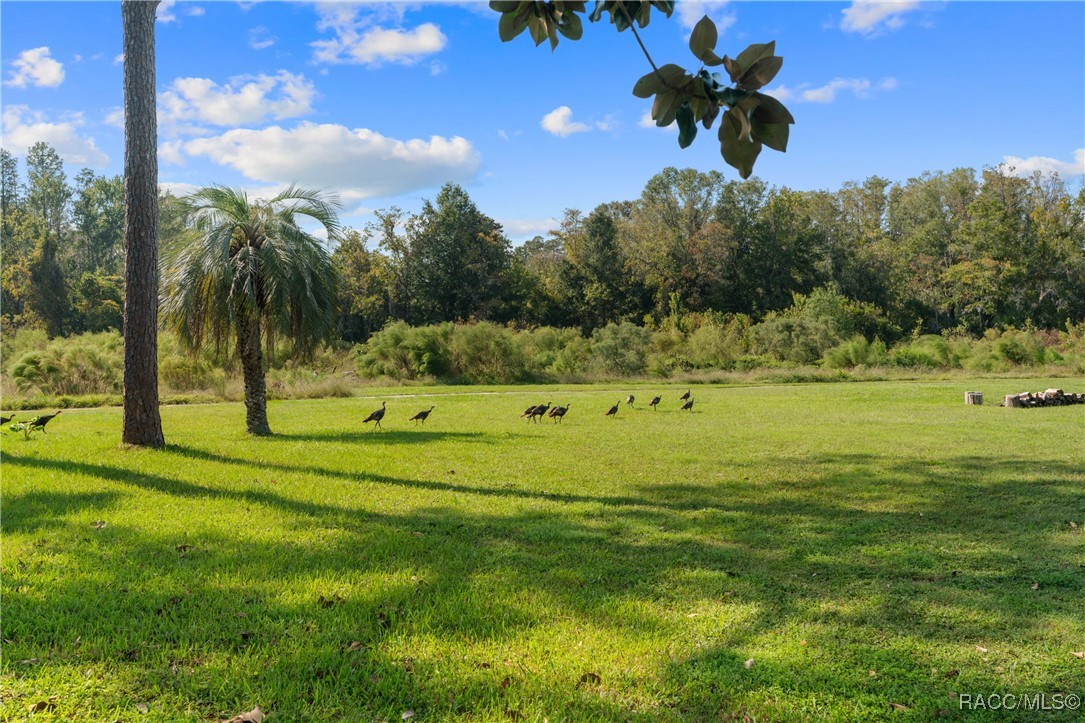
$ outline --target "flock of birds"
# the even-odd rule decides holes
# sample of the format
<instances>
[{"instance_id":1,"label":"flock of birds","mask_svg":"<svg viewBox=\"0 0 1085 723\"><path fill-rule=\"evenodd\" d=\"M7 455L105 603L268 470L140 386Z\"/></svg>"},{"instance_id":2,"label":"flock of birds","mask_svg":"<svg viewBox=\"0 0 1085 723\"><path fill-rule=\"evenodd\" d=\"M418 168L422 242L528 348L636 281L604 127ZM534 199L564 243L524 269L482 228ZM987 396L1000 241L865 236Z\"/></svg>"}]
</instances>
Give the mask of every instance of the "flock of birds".
<instances>
[{"instance_id":1,"label":"flock of birds","mask_svg":"<svg viewBox=\"0 0 1085 723\"><path fill-rule=\"evenodd\" d=\"M520 417L529 419L533 422L539 422L545 417L553 419L555 423L561 423L572 405L554 406L549 401L544 404L533 405L524 410ZM387 403L383 401L381 407L371 413L363 420L363 424L374 423L374 429L382 429L381 422L385 416L387 409ZM684 411L692 411L694 400L691 395L690 389L678 398L683 402L680 409ZM435 406L418 412L408 420L423 424L433 411ZM621 405L620 401L605 411L604 417L615 417ZM661 395L655 395L648 404L653 410L657 409L662 399ZM626 400L627 407L634 408L635 395L629 394Z\"/></svg>"},{"instance_id":2,"label":"flock of birds","mask_svg":"<svg viewBox=\"0 0 1085 723\"><path fill-rule=\"evenodd\" d=\"M31 419L20 422L13 422L20 430L25 428L28 431L34 431L39 430L45 433L45 427L50 421L60 414L62 410L59 410L52 414L38 416ZM15 415L0 416L0 427L8 424L14 421Z\"/></svg>"}]
</instances>

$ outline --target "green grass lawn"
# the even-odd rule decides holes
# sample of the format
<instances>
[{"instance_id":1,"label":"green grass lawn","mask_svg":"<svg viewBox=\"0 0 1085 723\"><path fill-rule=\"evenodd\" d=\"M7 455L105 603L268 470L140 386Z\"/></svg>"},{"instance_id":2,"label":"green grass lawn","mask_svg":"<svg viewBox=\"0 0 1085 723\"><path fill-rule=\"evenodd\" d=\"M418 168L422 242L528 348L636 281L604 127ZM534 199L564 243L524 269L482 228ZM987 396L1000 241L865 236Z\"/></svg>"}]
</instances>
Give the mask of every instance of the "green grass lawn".
<instances>
[{"instance_id":1,"label":"green grass lawn","mask_svg":"<svg viewBox=\"0 0 1085 723\"><path fill-rule=\"evenodd\" d=\"M956 694L1085 694L1085 595L1085 407L1015 410L990 405L1007 393L1045 388L1055 381L998 379L973 382L905 382L694 388L695 410L681 413L675 387L433 388L412 399L403 388L356 399L271 402L272 439L248 437L241 403L163 408L166 451L121 449L118 409L69 410L30 440L7 432L2 446L2 701L4 720L206 721L260 707L277 721L404 720L545 720L1034 720L1034 711L961 711ZM564 424L533 424L518 417L525 406L549 400L572 405ZM383 400L389 403L382 433L359 424ZM989 406L964 406L965 389L983 390ZM437 409L422 428L405 420L433 403ZM1048 720L1082 720L1081 711L1048 711ZM656 391L664 395L658 412L645 406ZM638 396L635 410L623 404L629 390ZM602 413L621 398L616 419Z\"/></svg>"}]
</instances>

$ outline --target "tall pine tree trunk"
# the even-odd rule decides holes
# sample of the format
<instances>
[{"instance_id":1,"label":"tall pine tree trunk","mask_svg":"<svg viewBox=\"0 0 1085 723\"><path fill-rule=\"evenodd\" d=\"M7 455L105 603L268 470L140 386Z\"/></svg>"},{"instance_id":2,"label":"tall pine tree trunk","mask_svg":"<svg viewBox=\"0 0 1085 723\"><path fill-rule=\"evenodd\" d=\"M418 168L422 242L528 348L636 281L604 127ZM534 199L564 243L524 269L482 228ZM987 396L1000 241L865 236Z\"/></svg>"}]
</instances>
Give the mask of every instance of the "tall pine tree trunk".
<instances>
[{"instance_id":1,"label":"tall pine tree trunk","mask_svg":"<svg viewBox=\"0 0 1085 723\"><path fill-rule=\"evenodd\" d=\"M123 29L125 138L124 183L125 205L125 293L123 323L124 350L122 442L138 446L164 447L164 439L159 408L157 369L157 330L158 286L157 233L158 205L156 92L154 31L157 0L123 0L121 7Z\"/></svg>"},{"instance_id":2,"label":"tall pine tree trunk","mask_svg":"<svg viewBox=\"0 0 1085 723\"><path fill-rule=\"evenodd\" d=\"M238 317L237 335L238 351L242 367L245 391L246 419L247 432L255 435L266 436L272 434L267 419L266 377L263 365L262 342L259 316L242 310Z\"/></svg>"}]
</instances>

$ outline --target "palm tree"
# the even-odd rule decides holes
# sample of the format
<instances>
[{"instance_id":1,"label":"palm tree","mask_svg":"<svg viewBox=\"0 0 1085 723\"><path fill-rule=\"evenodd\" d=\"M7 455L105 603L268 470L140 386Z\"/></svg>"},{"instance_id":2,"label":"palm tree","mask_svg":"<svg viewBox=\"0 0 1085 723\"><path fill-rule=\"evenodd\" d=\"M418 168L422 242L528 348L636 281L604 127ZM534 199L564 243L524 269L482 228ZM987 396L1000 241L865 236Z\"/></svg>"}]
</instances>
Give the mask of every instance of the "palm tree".
<instances>
[{"instance_id":1,"label":"palm tree","mask_svg":"<svg viewBox=\"0 0 1085 723\"><path fill-rule=\"evenodd\" d=\"M277 332L293 339L295 353L308 354L336 327L337 274L331 257L319 240L299 227L298 216L308 217L324 226L330 239L338 235L337 202L315 191L292 186L268 201L250 200L244 192L212 185L181 199L186 231L164 250L162 313L165 326L176 333L183 347L197 352L208 339L219 349L227 348L232 335L244 375L247 432L258 435L272 434L267 420L265 374L262 341L265 334L269 348Z\"/></svg>"}]
</instances>

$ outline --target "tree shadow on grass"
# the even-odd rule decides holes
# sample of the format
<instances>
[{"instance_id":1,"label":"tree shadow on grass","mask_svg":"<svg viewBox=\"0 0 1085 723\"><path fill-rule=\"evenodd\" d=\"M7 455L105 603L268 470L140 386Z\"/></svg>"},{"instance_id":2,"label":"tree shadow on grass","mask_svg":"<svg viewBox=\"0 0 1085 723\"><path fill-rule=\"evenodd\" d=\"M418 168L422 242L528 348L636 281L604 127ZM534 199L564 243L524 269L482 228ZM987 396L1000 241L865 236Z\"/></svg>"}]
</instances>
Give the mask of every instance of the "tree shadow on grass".
<instances>
[{"instance_id":1,"label":"tree shadow on grass","mask_svg":"<svg viewBox=\"0 0 1085 723\"><path fill-rule=\"evenodd\" d=\"M277 433L265 439L271 442L306 441L315 442L359 443L389 445L408 444L427 444L437 441L448 441L482 443L493 443L489 436L482 433L472 432L451 432L421 429L391 430L380 430L373 428L364 431L305 432Z\"/></svg>"},{"instance_id":2,"label":"tree shadow on grass","mask_svg":"<svg viewBox=\"0 0 1085 723\"><path fill-rule=\"evenodd\" d=\"M273 490L225 489L204 481L153 475L102 465L8 456L4 465L107 480L176 497L260 506L281 516L299 533L270 539L208 529L191 536L183 553L173 538L112 521L97 544L82 544L83 530L66 535L79 573L38 580L21 574L5 579L5 636L15 641L8 659L56 656L53 666L119 660L173 697L206 714L264 705L286 720L395 716L408 709L437 720L470 714L609 719L707 719L735 713L780 720L817 717L817 711L764 703L775 689L797 699L845 700L856 719L887 716L898 701L925 719L947 706L946 689L1002 690L1007 679L992 666L962 658L961 648L1028 641L1043 635L1049 622L1083 610L1085 570L1062 567L1080 560L1080 547L1050 534L1085 507L1077 465L1016 459L951 458L938 465L867 455L822 455L810 458L801 478L757 486L734 475L711 481L639 485L634 496L567 495L344 472L312 465L271 464L276 470L431 491L433 504L394 514L290 498ZM61 519L75 508L112 504L113 497L46 495L6 499L5 529L28 532L50 506ZM623 660L595 642L576 658L577 627L619 640L676 641L670 654L646 654L653 672L647 681L623 670ZM1034 661L1029 683L1049 692L1085 682L1082 677ZM809 654L758 656L749 669L742 663L767 640L809 635ZM268 464L191 448L171 447L166 453L230 466ZM513 508L452 507L444 493L517 501ZM599 673L601 685L577 685L580 671ZM565 659L567 669L549 670L546 656ZM32 687L37 668L17 671ZM961 678L948 683L942 672L953 668ZM102 605L114 605L118 615L101 616ZM990 514L992 504L1017 514Z\"/></svg>"}]
</instances>

